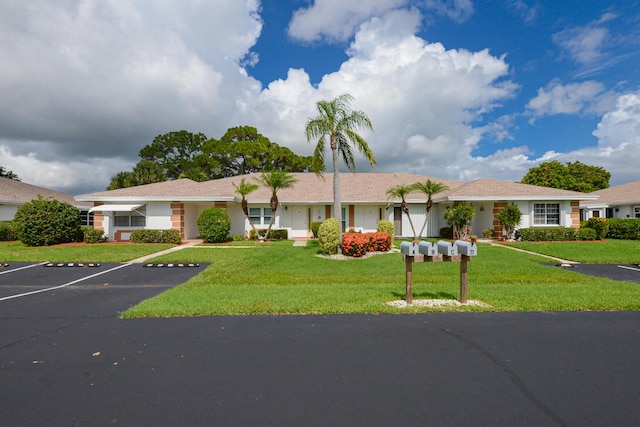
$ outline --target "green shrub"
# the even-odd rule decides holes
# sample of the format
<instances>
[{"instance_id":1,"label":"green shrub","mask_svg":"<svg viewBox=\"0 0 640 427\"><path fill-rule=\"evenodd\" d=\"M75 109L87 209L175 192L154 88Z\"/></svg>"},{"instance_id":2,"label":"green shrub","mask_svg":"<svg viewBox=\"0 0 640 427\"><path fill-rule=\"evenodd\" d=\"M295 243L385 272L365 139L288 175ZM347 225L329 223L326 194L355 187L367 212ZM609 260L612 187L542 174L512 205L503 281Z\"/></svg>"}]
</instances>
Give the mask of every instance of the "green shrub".
<instances>
[{"instance_id":1,"label":"green shrub","mask_svg":"<svg viewBox=\"0 0 640 427\"><path fill-rule=\"evenodd\" d=\"M105 235L103 230L96 229L92 227L88 226L84 226L80 229L82 229L83 237L83 241L86 243L100 243L108 241L108 237Z\"/></svg>"},{"instance_id":2,"label":"green shrub","mask_svg":"<svg viewBox=\"0 0 640 427\"><path fill-rule=\"evenodd\" d=\"M130 241L134 243L159 243L180 244L182 240L178 231L171 229L164 230L142 229L136 229L131 232Z\"/></svg>"},{"instance_id":3,"label":"green shrub","mask_svg":"<svg viewBox=\"0 0 640 427\"><path fill-rule=\"evenodd\" d=\"M15 226L14 227L13 221L0 221L0 241L9 241L18 240L18 237L14 230Z\"/></svg>"},{"instance_id":4,"label":"green shrub","mask_svg":"<svg viewBox=\"0 0 640 427\"><path fill-rule=\"evenodd\" d=\"M269 236L269 240L288 240L288 229L271 229ZM256 235L253 229L249 232L249 236L251 240L256 240ZM266 229L256 229L258 233L262 236L266 235Z\"/></svg>"},{"instance_id":5,"label":"green shrub","mask_svg":"<svg viewBox=\"0 0 640 427\"><path fill-rule=\"evenodd\" d=\"M237 233L232 235L232 240L235 241L242 241L244 240L244 236L240 234Z\"/></svg>"},{"instance_id":6,"label":"green shrub","mask_svg":"<svg viewBox=\"0 0 640 427\"><path fill-rule=\"evenodd\" d=\"M208 208L201 212L197 220L198 231L205 242L210 243L218 243L226 241L231 229L231 221L229 215L225 209L217 208Z\"/></svg>"},{"instance_id":7,"label":"green shrub","mask_svg":"<svg viewBox=\"0 0 640 427\"><path fill-rule=\"evenodd\" d=\"M392 239L395 234L395 228L393 223L387 220L383 219L379 221L377 228L377 232L386 232Z\"/></svg>"},{"instance_id":8,"label":"green shrub","mask_svg":"<svg viewBox=\"0 0 640 427\"><path fill-rule=\"evenodd\" d=\"M20 241L28 246L46 246L77 241L79 236L82 236L80 212L77 208L68 203L59 201L51 198L45 199L38 195L38 198L24 204L17 211L14 218L15 231Z\"/></svg>"},{"instance_id":9,"label":"green shrub","mask_svg":"<svg viewBox=\"0 0 640 427\"><path fill-rule=\"evenodd\" d=\"M552 228L522 228L518 229L518 233L523 241L564 241L587 240L594 240L596 234L595 230L588 228L577 228L556 227Z\"/></svg>"},{"instance_id":10,"label":"green shrub","mask_svg":"<svg viewBox=\"0 0 640 427\"><path fill-rule=\"evenodd\" d=\"M317 239L318 237L318 233L319 229L323 222L312 222L311 225L311 230L313 234L313 237Z\"/></svg>"},{"instance_id":11,"label":"green shrub","mask_svg":"<svg viewBox=\"0 0 640 427\"><path fill-rule=\"evenodd\" d=\"M336 254L340 245L340 238L341 228L339 222L334 218L329 218L321 225L318 231L318 242L326 254Z\"/></svg>"},{"instance_id":12,"label":"green shrub","mask_svg":"<svg viewBox=\"0 0 640 427\"><path fill-rule=\"evenodd\" d=\"M519 225L521 218L521 212L518 206L513 203L511 203L506 206L496 215L496 219L503 225L505 232L505 239L511 239L515 238L515 228Z\"/></svg>"},{"instance_id":13,"label":"green shrub","mask_svg":"<svg viewBox=\"0 0 640 427\"><path fill-rule=\"evenodd\" d=\"M616 239L640 240L640 218L609 218L609 229L606 237Z\"/></svg>"},{"instance_id":14,"label":"green shrub","mask_svg":"<svg viewBox=\"0 0 640 427\"><path fill-rule=\"evenodd\" d=\"M602 218L596 217L598 218L590 218L587 222L587 227L596 230L596 240L602 240L606 236L609 228L609 222L607 218Z\"/></svg>"}]
</instances>

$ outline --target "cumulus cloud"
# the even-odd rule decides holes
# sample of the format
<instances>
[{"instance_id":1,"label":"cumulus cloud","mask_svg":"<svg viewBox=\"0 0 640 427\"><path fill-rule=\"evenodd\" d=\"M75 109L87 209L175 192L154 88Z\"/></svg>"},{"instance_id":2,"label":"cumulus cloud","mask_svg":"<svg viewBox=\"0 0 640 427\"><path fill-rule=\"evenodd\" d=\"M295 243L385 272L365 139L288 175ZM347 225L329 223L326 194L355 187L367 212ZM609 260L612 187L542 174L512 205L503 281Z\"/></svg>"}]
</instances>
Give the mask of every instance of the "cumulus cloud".
<instances>
[{"instance_id":1,"label":"cumulus cloud","mask_svg":"<svg viewBox=\"0 0 640 427\"><path fill-rule=\"evenodd\" d=\"M467 21L474 12L473 4L471 0L425 0L425 4L426 8L440 15L445 16L458 23Z\"/></svg>"},{"instance_id":2,"label":"cumulus cloud","mask_svg":"<svg viewBox=\"0 0 640 427\"><path fill-rule=\"evenodd\" d=\"M602 83L595 81L588 81L577 83L562 84L555 80L545 87L538 89L538 93L536 97L530 100L526 107L527 114L533 116L532 121L539 117L560 114L580 114L582 113L600 115L613 107L615 103L615 94L610 91L606 91Z\"/></svg>"}]
</instances>

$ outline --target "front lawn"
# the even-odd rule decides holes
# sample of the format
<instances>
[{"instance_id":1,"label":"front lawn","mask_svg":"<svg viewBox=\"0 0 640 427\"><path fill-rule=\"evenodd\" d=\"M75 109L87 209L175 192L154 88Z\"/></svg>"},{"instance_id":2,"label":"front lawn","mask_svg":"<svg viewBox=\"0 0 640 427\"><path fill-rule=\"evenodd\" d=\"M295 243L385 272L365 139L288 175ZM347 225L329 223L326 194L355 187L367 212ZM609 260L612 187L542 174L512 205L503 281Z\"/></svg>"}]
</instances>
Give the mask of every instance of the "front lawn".
<instances>
[{"instance_id":1,"label":"front lawn","mask_svg":"<svg viewBox=\"0 0 640 427\"><path fill-rule=\"evenodd\" d=\"M574 241L564 242L524 242L502 243L503 244L538 253L544 254L571 261L575 261L583 263L615 263L640 264L640 241L636 240L626 240L609 239L600 241L590 241L578 242Z\"/></svg>"},{"instance_id":2,"label":"front lawn","mask_svg":"<svg viewBox=\"0 0 640 427\"><path fill-rule=\"evenodd\" d=\"M212 263L207 269L186 283L140 304L124 313L123 317L154 317L259 314L399 313L428 311L433 309L415 307L399 309L388 306L386 302L404 299L405 283L405 265L399 253L376 255L366 259L332 260L316 256L320 250L316 241L310 241L305 248L280 244L244 249L198 248L186 249L154 259L159 262L199 261ZM549 259L479 243L479 254L468 266L468 298L480 300L492 306L488 308L468 306L446 310L478 311L636 310L640 309L640 286L634 283L616 282L544 265ZM459 295L459 263L415 263L413 267L414 299L456 299Z\"/></svg>"},{"instance_id":3,"label":"front lawn","mask_svg":"<svg viewBox=\"0 0 640 427\"><path fill-rule=\"evenodd\" d=\"M125 243L76 244L35 247L29 247L20 242L14 241L12 242L0 242L0 262L103 262L124 262L176 246L169 244L147 244Z\"/></svg>"}]
</instances>

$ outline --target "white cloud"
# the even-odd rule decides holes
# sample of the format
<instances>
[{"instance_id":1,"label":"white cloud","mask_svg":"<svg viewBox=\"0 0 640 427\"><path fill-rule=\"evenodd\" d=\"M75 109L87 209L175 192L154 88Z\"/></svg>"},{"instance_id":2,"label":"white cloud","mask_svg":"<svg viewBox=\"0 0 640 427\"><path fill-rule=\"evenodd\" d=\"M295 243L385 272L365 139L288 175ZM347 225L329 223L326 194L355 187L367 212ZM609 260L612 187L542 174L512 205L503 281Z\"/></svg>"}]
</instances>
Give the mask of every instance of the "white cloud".
<instances>
[{"instance_id":1,"label":"white cloud","mask_svg":"<svg viewBox=\"0 0 640 427\"><path fill-rule=\"evenodd\" d=\"M615 18L615 15L607 13L602 16L599 20L592 22L585 26L572 28L564 30L553 35L553 41L559 46L576 62L581 65L590 65L602 58L606 53L605 49L610 35L609 29L601 25Z\"/></svg>"},{"instance_id":2,"label":"white cloud","mask_svg":"<svg viewBox=\"0 0 640 427\"><path fill-rule=\"evenodd\" d=\"M308 42L317 41L324 39L330 41L347 41L352 37L362 23L367 21L373 16L380 16L389 11L406 5L409 0L369 0L365 2L350 2L342 0L316 0L309 7L301 8L294 12L289 27L288 32L291 37Z\"/></svg>"},{"instance_id":3,"label":"white cloud","mask_svg":"<svg viewBox=\"0 0 640 427\"><path fill-rule=\"evenodd\" d=\"M428 10L431 10L440 15L445 16L458 23L467 21L474 12L473 4L471 0L425 0L425 5Z\"/></svg>"},{"instance_id":4,"label":"white cloud","mask_svg":"<svg viewBox=\"0 0 640 427\"><path fill-rule=\"evenodd\" d=\"M538 89L538 93L536 97L530 100L526 107L528 115L534 116L533 120L538 117L560 114L578 114L585 113L599 115L612 108L615 102L615 94L610 91L606 91L603 84L595 81L587 81L579 83L571 83L563 85L557 81L554 81L545 87Z\"/></svg>"}]
</instances>

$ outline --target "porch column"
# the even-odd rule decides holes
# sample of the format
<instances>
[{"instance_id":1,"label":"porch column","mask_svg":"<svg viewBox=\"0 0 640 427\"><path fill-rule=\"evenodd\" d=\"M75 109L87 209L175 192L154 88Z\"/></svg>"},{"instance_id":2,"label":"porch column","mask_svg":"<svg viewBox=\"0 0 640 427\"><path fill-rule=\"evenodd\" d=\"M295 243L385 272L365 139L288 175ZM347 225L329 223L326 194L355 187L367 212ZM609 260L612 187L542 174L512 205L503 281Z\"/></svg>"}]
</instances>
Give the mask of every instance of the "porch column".
<instances>
[{"instance_id":1,"label":"porch column","mask_svg":"<svg viewBox=\"0 0 640 427\"><path fill-rule=\"evenodd\" d=\"M172 226L171 228L178 231L180 235L180 237L184 239L185 235L184 230L185 225L184 214L184 203L178 202L172 202L171 205L172 212L171 219Z\"/></svg>"},{"instance_id":2,"label":"porch column","mask_svg":"<svg viewBox=\"0 0 640 427\"><path fill-rule=\"evenodd\" d=\"M570 227L573 228L580 228L580 210L579 201L571 201L571 222Z\"/></svg>"},{"instance_id":3,"label":"porch column","mask_svg":"<svg viewBox=\"0 0 640 427\"><path fill-rule=\"evenodd\" d=\"M493 218L494 238L500 238L504 237L504 232L502 224L497 220L497 215L507 206L507 202L494 202L493 213Z\"/></svg>"}]
</instances>

